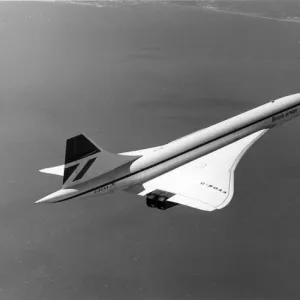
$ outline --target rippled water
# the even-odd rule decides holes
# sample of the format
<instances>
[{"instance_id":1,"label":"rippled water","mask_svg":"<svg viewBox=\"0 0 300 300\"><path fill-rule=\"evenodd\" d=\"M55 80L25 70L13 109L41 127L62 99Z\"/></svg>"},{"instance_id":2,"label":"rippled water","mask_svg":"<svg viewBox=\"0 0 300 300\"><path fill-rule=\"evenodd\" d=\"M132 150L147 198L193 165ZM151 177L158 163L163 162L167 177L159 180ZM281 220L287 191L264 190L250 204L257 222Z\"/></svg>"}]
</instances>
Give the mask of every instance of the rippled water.
<instances>
[{"instance_id":1,"label":"rippled water","mask_svg":"<svg viewBox=\"0 0 300 300\"><path fill-rule=\"evenodd\" d=\"M299 119L269 133L244 157L236 173L236 193L232 203L225 209L211 214L183 207L177 207L165 212L148 209L142 198L120 193L97 200L77 200L55 205L33 205L34 201L60 187L60 178L38 174L38 169L63 163L65 139L83 131L107 150L118 152L159 145L281 96L299 92L300 66L299 62L300 33L298 24L204 11L190 6L146 4L98 8L60 3L0 3L0 190L0 299L9 299L255 299L298 299L300 294L298 282L299 226L298 190L300 169L299 156Z\"/></svg>"}]
</instances>

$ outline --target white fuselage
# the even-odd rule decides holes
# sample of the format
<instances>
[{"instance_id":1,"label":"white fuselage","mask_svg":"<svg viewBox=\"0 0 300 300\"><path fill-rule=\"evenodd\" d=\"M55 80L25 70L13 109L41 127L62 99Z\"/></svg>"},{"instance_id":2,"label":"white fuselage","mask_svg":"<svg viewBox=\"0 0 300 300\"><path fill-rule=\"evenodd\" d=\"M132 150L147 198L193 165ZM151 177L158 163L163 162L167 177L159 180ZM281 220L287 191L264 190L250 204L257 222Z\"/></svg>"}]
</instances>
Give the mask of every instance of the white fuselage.
<instances>
[{"instance_id":1,"label":"white fuselage","mask_svg":"<svg viewBox=\"0 0 300 300\"><path fill-rule=\"evenodd\" d=\"M104 175L95 178L76 187L79 192L73 192L69 195L59 199L59 202L80 196L90 196L110 192L117 189L125 189L147 181L218 149L262 129L272 128L282 124L292 119L300 114L300 93L275 100L219 123L188 135L164 145L150 153L139 158L133 162L128 163Z\"/></svg>"}]
</instances>

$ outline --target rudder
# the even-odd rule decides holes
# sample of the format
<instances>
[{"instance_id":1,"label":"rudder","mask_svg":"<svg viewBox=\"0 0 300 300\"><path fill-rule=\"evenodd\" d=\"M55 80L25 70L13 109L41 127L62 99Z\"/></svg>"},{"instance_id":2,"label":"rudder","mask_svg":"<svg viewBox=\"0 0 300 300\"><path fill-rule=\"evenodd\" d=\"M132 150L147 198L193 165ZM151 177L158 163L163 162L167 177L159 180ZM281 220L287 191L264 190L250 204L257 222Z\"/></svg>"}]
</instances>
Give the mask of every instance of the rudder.
<instances>
[{"instance_id":1,"label":"rudder","mask_svg":"<svg viewBox=\"0 0 300 300\"><path fill-rule=\"evenodd\" d=\"M66 141L65 162L63 181L63 189L83 182L106 173L128 162L136 159L138 157L132 157L121 155L111 153L101 148L95 143L82 133L76 136L71 138Z\"/></svg>"}]
</instances>

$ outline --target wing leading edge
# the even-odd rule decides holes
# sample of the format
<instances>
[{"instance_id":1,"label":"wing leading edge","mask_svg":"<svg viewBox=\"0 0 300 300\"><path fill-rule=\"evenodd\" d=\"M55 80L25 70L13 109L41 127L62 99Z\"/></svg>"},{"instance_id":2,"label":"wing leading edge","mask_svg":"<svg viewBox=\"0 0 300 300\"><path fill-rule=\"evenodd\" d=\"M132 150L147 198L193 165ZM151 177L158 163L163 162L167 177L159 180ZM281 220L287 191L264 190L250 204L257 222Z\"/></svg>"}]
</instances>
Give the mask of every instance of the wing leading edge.
<instances>
[{"instance_id":1,"label":"wing leading edge","mask_svg":"<svg viewBox=\"0 0 300 300\"><path fill-rule=\"evenodd\" d=\"M206 211L211 211L223 208L229 204L234 194L234 172L238 163L246 152L268 129L264 129L209 154L184 165L146 182L140 186L135 186L125 191L148 197L150 196L160 196L165 199L163 209L179 204ZM64 174L64 165L53 167L40 170L40 172L61 176ZM128 153L131 155L142 155L148 153L136 153L144 150ZM147 152L155 151L161 147L147 149Z\"/></svg>"},{"instance_id":2,"label":"wing leading edge","mask_svg":"<svg viewBox=\"0 0 300 300\"><path fill-rule=\"evenodd\" d=\"M268 129L264 129L209 154L184 165L153 179L143 184L143 191L137 194L144 196L155 195L167 198L167 202L171 202L175 204L180 204L206 211L211 211L223 208L229 204L234 194L234 172L238 163L246 152ZM129 192L134 192L134 190L129 190Z\"/></svg>"}]
</instances>

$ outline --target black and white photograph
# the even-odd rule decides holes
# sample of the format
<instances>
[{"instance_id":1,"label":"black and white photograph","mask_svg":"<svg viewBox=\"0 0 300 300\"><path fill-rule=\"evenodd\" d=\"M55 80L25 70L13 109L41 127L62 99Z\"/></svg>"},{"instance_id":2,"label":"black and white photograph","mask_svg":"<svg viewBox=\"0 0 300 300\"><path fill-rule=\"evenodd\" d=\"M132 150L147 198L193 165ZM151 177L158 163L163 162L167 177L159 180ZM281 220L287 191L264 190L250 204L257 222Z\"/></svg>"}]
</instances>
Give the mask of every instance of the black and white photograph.
<instances>
[{"instance_id":1,"label":"black and white photograph","mask_svg":"<svg viewBox=\"0 0 300 300\"><path fill-rule=\"evenodd\" d=\"M0 0L0 300L296 300L300 299L300 145L300 104L300 0L38 0L26 1Z\"/></svg>"}]
</instances>

